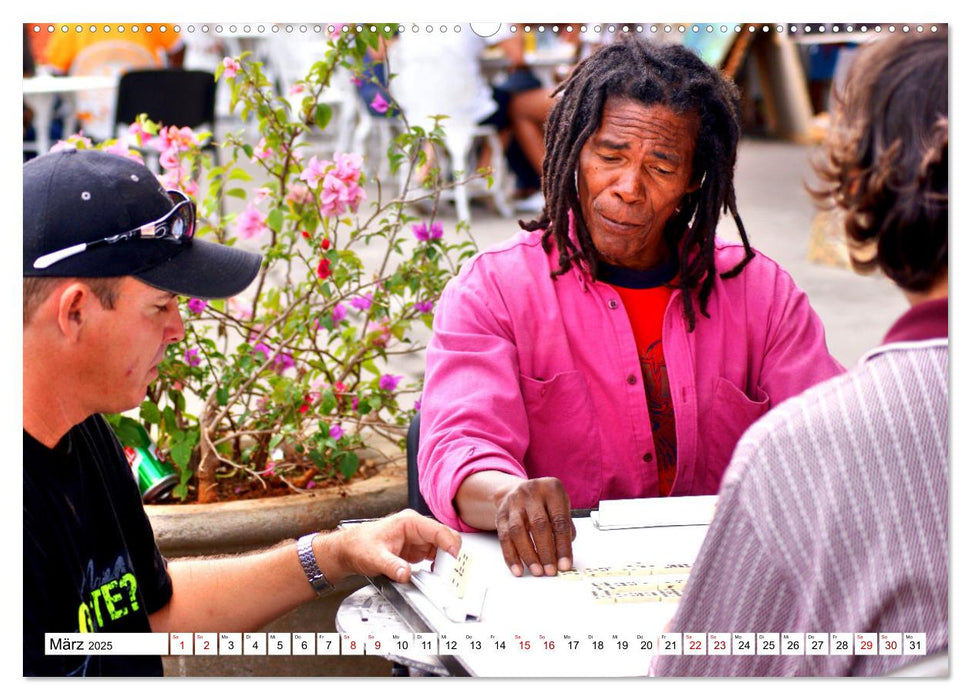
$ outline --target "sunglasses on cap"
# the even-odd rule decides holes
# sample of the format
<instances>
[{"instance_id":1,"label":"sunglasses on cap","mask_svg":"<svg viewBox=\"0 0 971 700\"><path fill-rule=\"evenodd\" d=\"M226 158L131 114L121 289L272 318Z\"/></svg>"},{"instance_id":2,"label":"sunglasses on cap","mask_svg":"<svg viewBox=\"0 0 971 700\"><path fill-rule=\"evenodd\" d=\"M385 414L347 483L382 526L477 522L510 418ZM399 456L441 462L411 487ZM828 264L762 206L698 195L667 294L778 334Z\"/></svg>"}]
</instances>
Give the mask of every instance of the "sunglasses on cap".
<instances>
[{"instance_id":1,"label":"sunglasses on cap","mask_svg":"<svg viewBox=\"0 0 971 700\"><path fill-rule=\"evenodd\" d=\"M92 249L129 240L150 240L167 241L178 244L191 240L194 234L195 224L195 206L188 196L178 190L168 190L167 193L175 203L174 207L161 218L132 230L90 242L76 244L38 257L33 264L34 269L44 269L65 259Z\"/></svg>"}]
</instances>

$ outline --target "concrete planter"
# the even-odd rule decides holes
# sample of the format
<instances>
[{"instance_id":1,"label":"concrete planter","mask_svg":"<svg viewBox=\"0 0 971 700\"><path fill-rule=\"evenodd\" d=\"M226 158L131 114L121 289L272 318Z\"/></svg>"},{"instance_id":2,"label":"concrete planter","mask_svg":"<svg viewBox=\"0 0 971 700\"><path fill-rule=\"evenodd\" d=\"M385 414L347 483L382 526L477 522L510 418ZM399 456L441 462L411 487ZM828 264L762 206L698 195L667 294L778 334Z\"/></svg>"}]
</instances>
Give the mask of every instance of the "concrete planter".
<instances>
[{"instance_id":1,"label":"concrete planter","mask_svg":"<svg viewBox=\"0 0 971 700\"><path fill-rule=\"evenodd\" d=\"M313 493L203 505L151 505L146 507L160 549L165 557L175 557L235 553L270 546L283 540L295 538L308 532L334 529L340 521L349 519L379 517L407 507L407 481L405 475L394 470L339 488L322 489Z\"/></svg>"},{"instance_id":2,"label":"concrete planter","mask_svg":"<svg viewBox=\"0 0 971 700\"><path fill-rule=\"evenodd\" d=\"M313 493L208 505L146 506L161 552L168 558L235 553L267 547L312 531L335 529L341 520L379 517L407 507L407 480L403 469L390 469L375 476L342 488L322 489ZM391 675L392 663L380 657L350 656L172 656L162 658L166 676L207 677L230 676L289 677L297 676L384 677ZM353 578L344 582L332 593L300 607L268 625L263 632L334 632L336 613L343 599L366 583L365 578Z\"/></svg>"}]
</instances>

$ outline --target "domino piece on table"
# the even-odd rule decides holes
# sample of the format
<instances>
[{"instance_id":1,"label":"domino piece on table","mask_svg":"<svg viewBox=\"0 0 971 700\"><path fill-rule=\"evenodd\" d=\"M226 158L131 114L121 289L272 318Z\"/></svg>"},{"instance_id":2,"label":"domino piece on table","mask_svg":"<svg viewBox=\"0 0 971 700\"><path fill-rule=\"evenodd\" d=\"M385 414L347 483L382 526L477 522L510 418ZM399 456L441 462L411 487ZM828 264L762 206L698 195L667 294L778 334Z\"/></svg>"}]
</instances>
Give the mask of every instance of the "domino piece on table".
<instances>
[{"instance_id":1,"label":"domino piece on table","mask_svg":"<svg viewBox=\"0 0 971 700\"><path fill-rule=\"evenodd\" d=\"M659 587L656 582L648 580L622 579L623 580L609 581L596 580L591 582L591 586L597 589L607 591L625 592L632 591L656 591Z\"/></svg>"},{"instance_id":2,"label":"domino piece on table","mask_svg":"<svg viewBox=\"0 0 971 700\"><path fill-rule=\"evenodd\" d=\"M557 571L557 577L566 579L575 580L583 578L582 572L574 568L566 571Z\"/></svg>"},{"instance_id":3,"label":"domino piece on table","mask_svg":"<svg viewBox=\"0 0 971 700\"><path fill-rule=\"evenodd\" d=\"M618 603L637 603L658 602L663 599L659 591L626 591L613 594L614 600Z\"/></svg>"},{"instance_id":4,"label":"domino piece on table","mask_svg":"<svg viewBox=\"0 0 971 700\"><path fill-rule=\"evenodd\" d=\"M655 575L674 574L688 574L691 568L690 564L680 563L672 563L661 566L654 567L653 572Z\"/></svg>"}]
</instances>

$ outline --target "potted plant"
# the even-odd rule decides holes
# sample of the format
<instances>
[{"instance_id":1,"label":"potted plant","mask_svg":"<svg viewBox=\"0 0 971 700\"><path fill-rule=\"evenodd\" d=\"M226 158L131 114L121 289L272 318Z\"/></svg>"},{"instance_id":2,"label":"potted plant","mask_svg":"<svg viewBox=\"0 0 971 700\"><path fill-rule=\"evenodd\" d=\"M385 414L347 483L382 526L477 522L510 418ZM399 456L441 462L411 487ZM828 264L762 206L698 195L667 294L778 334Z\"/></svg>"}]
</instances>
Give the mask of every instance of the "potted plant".
<instances>
[{"instance_id":1,"label":"potted plant","mask_svg":"<svg viewBox=\"0 0 971 700\"><path fill-rule=\"evenodd\" d=\"M316 152L313 139L331 127L332 108L320 98L341 70L363 80L365 53L382 39L380 32L344 27L322 42L321 57L284 98L269 82L261 64L247 54L225 58L216 76L231 88L231 108L256 127L258 137L246 136L247 129L227 134L220 144L224 162L215 166L204 146L213 135L139 118L126 137L96 146L136 158L147 149L157 151L164 186L188 193L197 203L197 236L261 250L265 262L252 288L236 298L214 301L190 299L185 303L186 336L171 347L138 413L109 417L123 443L133 446L143 442L142 428L152 435L160 455L175 467L179 479L171 494L176 501L202 504L276 492L311 493L322 483L345 483L367 467L402 459L400 447L414 409L419 406L421 383L395 372L396 359L423 353L415 330L431 326L435 304L445 284L477 249L465 224L447 233L437 215L439 193L450 186L431 168L416 196L408 196L416 171L425 164L427 145L442 142L441 120L430 130L409 126L401 113L402 130L386 153L395 183L381 182L366 171L361 154ZM411 207L420 198L431 213L418 218ZM68 140L77 147L93 147L80 136Z\"/></svg>"}]
</instances>

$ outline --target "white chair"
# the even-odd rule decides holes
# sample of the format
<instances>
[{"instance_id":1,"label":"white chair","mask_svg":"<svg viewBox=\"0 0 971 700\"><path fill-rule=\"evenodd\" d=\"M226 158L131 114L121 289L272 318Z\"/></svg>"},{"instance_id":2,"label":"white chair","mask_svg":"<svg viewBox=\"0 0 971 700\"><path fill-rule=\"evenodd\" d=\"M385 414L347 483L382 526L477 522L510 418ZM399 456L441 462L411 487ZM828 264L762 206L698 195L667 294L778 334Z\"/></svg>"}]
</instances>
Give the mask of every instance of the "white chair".
<instances>
[{"instance_id":1,"label":"white chair","mask_svg":"<svg viewBox=\"0 0 971 700\"><path fill-rule=\"evenodd\" d=\"M72 62L69 71L69 75L86 76L101 75L119 77L123 73L134 69L160 67L163 61L144 46L124 40L110 40L89 45L80 51ZM117 89L79 92L75 97L73 119L81 122L85 135L97 140L103 140L114 136L114 113ZM74 128L65 132L72 133Z\"/></svg>"},{"instance_id":2,"label":"white chair","mask_svg":"<svg viewBox=\"0 0 971 700\"><path fill-rule=\"evenodd\" d=\"M512 215L504 194L505 164L502 147L495 128L478 124L491 110L488 105L491 101L489 89L479 71L479 54L483 43L463 44L465 37L455 37L447 35L418 36L404 35L390 48L391 69L397 76L390 82L390 92L403 110L410 124L430 129L433 115L448 115L442 124L445 133L444 142L449 167L457 184L476 171L475 145L482 140L488 141L492 155L493 185L490 189L484 179L477 179L468 184L458 184L443 193L443 197L454 201L459 219L470 221L469 198L477 196L489 196L503 217ZM485 101L486 114L482 114Z\"/></svg>"}]
</instances>

